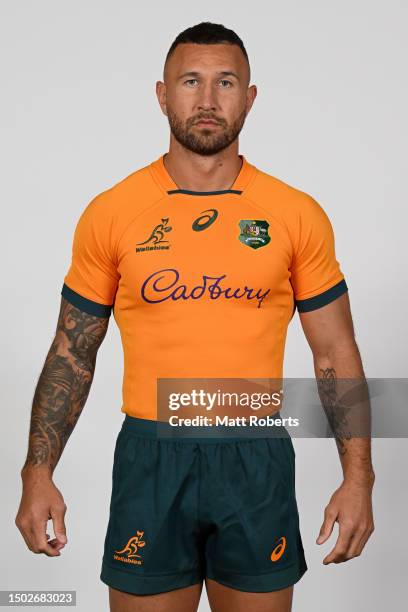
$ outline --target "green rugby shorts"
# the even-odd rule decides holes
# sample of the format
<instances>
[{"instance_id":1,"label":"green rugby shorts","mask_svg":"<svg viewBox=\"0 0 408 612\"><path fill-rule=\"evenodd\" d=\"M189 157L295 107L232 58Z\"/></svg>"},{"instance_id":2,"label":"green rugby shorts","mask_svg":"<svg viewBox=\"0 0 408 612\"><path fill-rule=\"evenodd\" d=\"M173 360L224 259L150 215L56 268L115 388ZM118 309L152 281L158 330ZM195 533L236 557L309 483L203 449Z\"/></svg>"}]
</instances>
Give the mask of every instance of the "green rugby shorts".
<instances>
[{"instance_id":1,"label":"green rugby shorts","mask_svg":"<svg viewBox=\"0 0 408 612\"><path fill-rule=\"evenodd\" d=\"M159 436L156 422L126 415L116 441L113 465L111 500L100 578L104 583L116 589L135 594L156 594L200 583L207 577L235 589L250 592L268 592L285 588L297 582L307 570L299 527L299 519L295 491L295 451L287 429L285 437L271 437L267 432L259 437L243 437L239 435L175 438Z\"/></svg>"}]
</instances>

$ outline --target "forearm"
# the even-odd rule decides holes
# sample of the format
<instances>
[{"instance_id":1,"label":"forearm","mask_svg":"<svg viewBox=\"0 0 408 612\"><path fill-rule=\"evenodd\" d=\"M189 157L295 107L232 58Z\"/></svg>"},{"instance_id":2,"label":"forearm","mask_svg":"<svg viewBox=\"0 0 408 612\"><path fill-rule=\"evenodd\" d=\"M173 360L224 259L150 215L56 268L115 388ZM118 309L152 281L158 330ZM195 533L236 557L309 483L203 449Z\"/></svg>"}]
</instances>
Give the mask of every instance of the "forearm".
<instances>
[{"instance_id":1,"label":"forearm","mask_svg":"<svg viewBox=\"0 0 408 612\"><path fill-rule=\"evenodd\" d=\"M328 351L326 355L316 356L314 362L320 397L335 438L345 479L363 484L372 485L374 481L374 473L371 456L370 419L370 408L368 390L358 347L353 340L332 351Z\"/></svg>"},{"instance_id":2,"label":"forearm","mask_svg":"<svg viewBox=\"0 0 408 612\"><path fill-rule=\"evenodd\" d=\"M62 298L60 315L55 336L47 356L35 390L31 413L27 458L21 472L23 476L34 469L42 471L51 476L60 458L64 448L76 424L87 399L94 374L97 351L107 329L107 319L93 316L79 310Z\"/></svg>"}]
</instances>

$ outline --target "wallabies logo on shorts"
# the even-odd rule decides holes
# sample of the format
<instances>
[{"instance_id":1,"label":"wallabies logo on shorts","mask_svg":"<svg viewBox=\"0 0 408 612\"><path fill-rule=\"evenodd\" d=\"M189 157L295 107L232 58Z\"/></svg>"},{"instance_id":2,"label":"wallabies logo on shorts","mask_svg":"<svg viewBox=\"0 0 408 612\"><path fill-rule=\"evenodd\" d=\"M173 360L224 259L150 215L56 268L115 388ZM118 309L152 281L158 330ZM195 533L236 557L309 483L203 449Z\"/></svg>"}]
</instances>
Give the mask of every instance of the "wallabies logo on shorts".
<instances>
[{"instance_id":1,"label":"wallabies logo on shorts","mask_svg":"<svg viewBox=\"0 0 408 612\"><path fill-rule=\"evenodd\" d=\"M113 554L113 558L119 561L140 565L142 564L141 555L137 553L139 549L144 547L146 543L143 539L144 531L137 531L136 535L132 536L124 547L123 549L113 551L118 554ZM120 555L126 555L124 556L118 556Z\"/></svg>"}]
</instances>

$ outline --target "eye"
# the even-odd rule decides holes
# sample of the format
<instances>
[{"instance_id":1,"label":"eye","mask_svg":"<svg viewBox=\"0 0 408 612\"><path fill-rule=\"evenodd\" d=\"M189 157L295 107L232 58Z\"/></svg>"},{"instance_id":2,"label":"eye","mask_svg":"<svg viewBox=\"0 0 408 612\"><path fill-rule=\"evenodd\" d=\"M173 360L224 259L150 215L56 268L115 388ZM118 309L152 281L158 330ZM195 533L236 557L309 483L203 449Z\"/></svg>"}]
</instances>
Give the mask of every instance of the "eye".
<instances>
[{"instance_id":1,"label":"eye","mask_svg":"<svg viewBox=\"0 0 408 612\"><path fill-rule=\"evenodd\" d=\"M185 81L185 84L188 84L194 82L198 82L197 79L191 78L193 79L187 79L189 80Z\"/></svg>"},{"instance_id":2,"label":"eye","mask_svg":"<svg viewBox=\"0 0 408 612\"><path fill-rule=\"evenodd\" d=\"M232 86L232 82L228 80L224 79L219 82L226 84L225 83L229 84L228 85L228 86Z\"/></svg>"}]
</instances>

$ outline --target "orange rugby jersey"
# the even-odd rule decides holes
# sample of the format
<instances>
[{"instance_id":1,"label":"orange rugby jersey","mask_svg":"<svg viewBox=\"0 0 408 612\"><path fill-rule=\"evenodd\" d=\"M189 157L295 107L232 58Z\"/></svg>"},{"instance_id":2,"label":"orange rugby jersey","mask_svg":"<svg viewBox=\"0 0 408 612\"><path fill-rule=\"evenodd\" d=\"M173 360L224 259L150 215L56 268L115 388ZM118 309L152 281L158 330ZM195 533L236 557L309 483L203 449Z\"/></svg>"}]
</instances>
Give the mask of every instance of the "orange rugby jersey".
<instances>
[{"instance_id":1,"label":"orange rugby jersey","mask_svg":"<svg viewBox=\"0 0 408 612\"><path fill-rule=\"evenodd\" d=\"M107 317L112 312L120 331L124 354L124 367L122 412L140 418L157 419L156 388L158 378L282 378L284 349L288 325L296 308L302 312L319 308L333 301L349 289L336 257L333 230L327 214L313 198L255 167L241 154L242 166L231 188L223 191L198 192L179 189L167 171L162 156L90 200L79 219L74 233L71 264L65 277L61 293L74 306L92 315Z\"/></svg>"}]
</instances>

